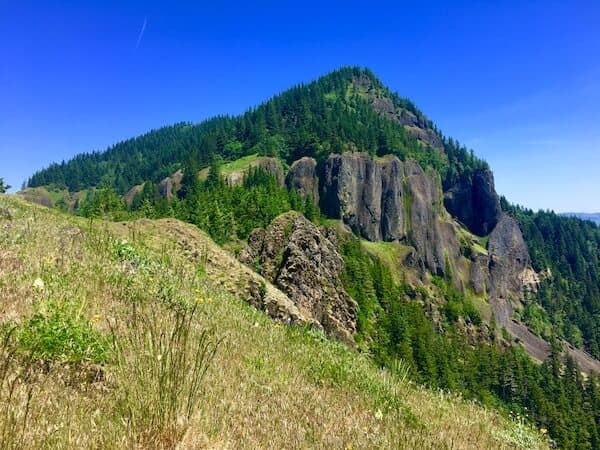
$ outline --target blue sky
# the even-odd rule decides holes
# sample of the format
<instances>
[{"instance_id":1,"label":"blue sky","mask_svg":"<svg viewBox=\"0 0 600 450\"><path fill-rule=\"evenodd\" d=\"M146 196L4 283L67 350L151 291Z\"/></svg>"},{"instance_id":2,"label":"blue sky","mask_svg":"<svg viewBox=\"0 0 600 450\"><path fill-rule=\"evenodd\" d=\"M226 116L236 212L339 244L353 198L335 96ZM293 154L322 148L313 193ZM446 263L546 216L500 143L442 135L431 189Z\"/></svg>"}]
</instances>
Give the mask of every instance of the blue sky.
<instances>
[{"instance_id":1,"label":"blue sky","mask_svg":"<svg viewBox=\"0 0 600 450\"><path fill-rule=\"evenodd\" d=\"M0 175L17 187L35 170L80 152L102 149L121 140L167 124L182 121L198 121L219 113L238 113L299 82L308 81L343 65L369 66L388 86L414 101L446 134L458 139L488 161L495 170L497 189L512 201L536 209L600 211L600 6L599 2L507 1L483 2L329 2L326 7L317 2L214 2L209 6L198 3L93 1L12 2L0 0Z\"/></svg>"}]
</instances>

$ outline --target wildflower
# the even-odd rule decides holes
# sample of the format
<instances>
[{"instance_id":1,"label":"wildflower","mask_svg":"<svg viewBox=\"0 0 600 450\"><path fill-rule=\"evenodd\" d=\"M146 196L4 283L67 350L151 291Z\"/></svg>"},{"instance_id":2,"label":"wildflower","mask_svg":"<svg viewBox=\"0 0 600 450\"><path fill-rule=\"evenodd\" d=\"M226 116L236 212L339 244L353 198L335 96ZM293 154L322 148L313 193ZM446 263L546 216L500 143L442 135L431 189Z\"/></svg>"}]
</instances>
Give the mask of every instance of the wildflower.
<instances>
[{"instance_id":1,"label":"wildflower","mask_svg":"<svg viewBox=\"0 0 600 450\"><path fill-rule=\"evenodd\" d=\"M99 314L97 314L93 316L93 321L95 322L99 322L101 319L101 315Z\"/></svg>"},{"instance_id":2,"label":"wildflower","mask_svg":"<svg viewBox=\"0 0 600 450\"><path fill-rule=\"evenodd\" d=\"M544 435L548 433L548 431L545 427L541 427L543 428L540 428L540 433Z\"/></svg>"},{"instance_id":3,"label":"wildflower","mask_svg":"<svg viewBox=\"0 0 600 450\"><path fill-rule=\"evenodd\" d=\"M375 418L378 420L382 420L383 416L382 410L378 409L375 414Z\"/></svg>"},{"instance_id":4,"label":"wildflower","mask_svg":"<svg viewBox=\"0 0 600 450\"><path fill-rule=\"evenodd\" d=\"M42 279L40 278L36 278L33 283L33 287L37 290L39 291L43 291L45 287L45 285Z\"/></svg>"},{"instance_id":5,"label":"wildflower","mask_svg":"<svg viewBox=\"0 0 600 450\"><path fill-rule=\"evenodd\" d=\"M197 299L196 297L196 302L198 303L202 303L206 300L202 297L198 297Z\"/></svg>"}]
</instances>

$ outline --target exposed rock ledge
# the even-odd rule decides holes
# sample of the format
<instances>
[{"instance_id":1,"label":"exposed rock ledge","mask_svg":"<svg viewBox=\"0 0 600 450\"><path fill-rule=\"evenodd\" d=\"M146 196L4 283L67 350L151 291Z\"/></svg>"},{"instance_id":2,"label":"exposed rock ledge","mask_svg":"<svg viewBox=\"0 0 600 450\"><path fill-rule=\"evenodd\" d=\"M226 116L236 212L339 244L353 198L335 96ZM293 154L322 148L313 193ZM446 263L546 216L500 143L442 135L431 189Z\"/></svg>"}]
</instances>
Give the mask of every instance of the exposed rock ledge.
<instances>
[{"instance_id":1,"label":"exposed rock ledge","mask_svg":"<svg viewBox=\"0 0 600 450\"><path fill-rule=\"evenodd\" d=\"M303 315L308 316L321 325L326 332L350 344L354 343L353 336L356 330L356 322L357 304L344 290L340 279L344 263L334 244L312 223L297 212L288 212L278 217L265 229L255 229L248 239L248 246L240 253L240 259L248 265L254 268L286 294L294 303Z\"/></svg>"}]
</instances>

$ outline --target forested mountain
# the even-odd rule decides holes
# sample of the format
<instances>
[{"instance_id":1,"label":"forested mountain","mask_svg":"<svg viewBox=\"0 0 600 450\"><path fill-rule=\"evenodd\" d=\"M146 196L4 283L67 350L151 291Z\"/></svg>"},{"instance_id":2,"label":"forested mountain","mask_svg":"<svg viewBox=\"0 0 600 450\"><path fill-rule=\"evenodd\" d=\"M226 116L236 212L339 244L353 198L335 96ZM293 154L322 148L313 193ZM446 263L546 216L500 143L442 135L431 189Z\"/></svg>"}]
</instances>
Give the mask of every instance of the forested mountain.
<instances>
[{"instance_id":1,"label":"forested mountain","mask_svg":"<svg viewBox=\"0 0 600 450\"><path fill-rule=\"evenodd\" d=\"M182 123L152 131L142 136L119 143L105 151L79 155L67 162L55 164L34 174L27 183L29 187L53 184L66 186L72 192L95 186L105 185L115 187L120 194L145 181L157 182L191 159L201 167L206 166L215 154L227 160L234 160L253 153L280 157L289 163L303 156L313 156L319 161L332 153L354 150L378 155L395 154L404 159L410 156L425 165L432 165L443 175L445 187L452 185L458 177L484 163L452 140L444 140L434 126L410 101L390 92L370 71L357 68L345 68L325 76L312 83L295 87L238 117L219 117L197 124Z\"/></svg>"},{"instance_id":2,"label":"forested mountain","mask_svg":"<svg viewBox=\"0 0 600 450\"><path fill-rule=\"evenodd\" d=\"M387 89L368 69L342 68L309 84L296 86L238 117L218 117L199 124L177 124L119 143L103 152L84 154L33 174L28 187L67 188L76 199L70 208L87 217L106 216L118 219L175 217L196 225L287 294L301 312L325 332L371 355L383 367L393 367L398 358L409 364L411 377L427 385L454 390L492 406L519 411L544 428L565 448L598 448L600 444L597 376L600 364L582 350L600 358L600 229L592 223L547 212L535 212L513 205L496 194L490 166L451 138L446 138L412 103ZM261 301L252 303L278 319L282 312ZM545 362L539 366L526 355ZM580 368L590 375L582 379Z\"/></svg>"}]
</instances>

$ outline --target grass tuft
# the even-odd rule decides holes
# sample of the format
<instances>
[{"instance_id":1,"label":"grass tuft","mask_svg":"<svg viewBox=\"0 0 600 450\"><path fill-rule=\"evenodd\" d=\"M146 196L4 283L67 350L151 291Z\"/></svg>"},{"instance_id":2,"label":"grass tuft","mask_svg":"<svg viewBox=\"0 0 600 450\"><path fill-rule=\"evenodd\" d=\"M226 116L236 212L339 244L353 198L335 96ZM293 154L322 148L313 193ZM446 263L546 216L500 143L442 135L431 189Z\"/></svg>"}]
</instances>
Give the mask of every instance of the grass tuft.
<instances>
[{"instance_id":1,"label":"grass tuft","mask_svg":"<svg viewBox=\"0 0 600 450\"><path fill-rule=\"evenodd\" d=\"M161 308L141 308L133 307L122 326L125 332L119 339L117 327L113 329L114 345L116 356L116 375L118 386L118 413L127 426L129 436L133 443L144 448L173 448L182 437L202 395L202 381L218 347L220 341L214 338L213 333L207 330L200 330L195 322L197 305L181 306L168 310Z\"/></svg>"}]
</instances>

